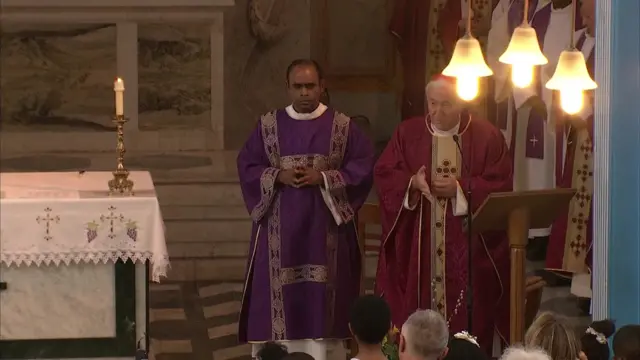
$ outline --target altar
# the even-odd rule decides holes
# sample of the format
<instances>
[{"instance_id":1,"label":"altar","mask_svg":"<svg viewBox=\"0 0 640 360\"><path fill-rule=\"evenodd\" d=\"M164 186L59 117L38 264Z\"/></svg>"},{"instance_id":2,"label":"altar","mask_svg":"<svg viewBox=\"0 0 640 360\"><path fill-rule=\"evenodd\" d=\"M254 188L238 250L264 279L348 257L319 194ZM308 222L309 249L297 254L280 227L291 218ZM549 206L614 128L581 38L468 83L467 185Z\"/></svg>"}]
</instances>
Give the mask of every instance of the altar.
<instances>
[{"instance_id":1,"label":"altar","mask_svg":"<svg viewBox=\"0 0 640 360\"><path fill-rule=\"evenodd\" d=\"M145 347L148 277L157 282L165 275L169 264L162 217L149 172L131 172L130 177L135 183L135 196L108 196L107 183L112 176L110 172L72 172L66 173L0 173L0 334L0 359L66 358L101 359L134 358L137 349ZM149 272L144 262L149 262Z\"/></svg>"}]
</instances>

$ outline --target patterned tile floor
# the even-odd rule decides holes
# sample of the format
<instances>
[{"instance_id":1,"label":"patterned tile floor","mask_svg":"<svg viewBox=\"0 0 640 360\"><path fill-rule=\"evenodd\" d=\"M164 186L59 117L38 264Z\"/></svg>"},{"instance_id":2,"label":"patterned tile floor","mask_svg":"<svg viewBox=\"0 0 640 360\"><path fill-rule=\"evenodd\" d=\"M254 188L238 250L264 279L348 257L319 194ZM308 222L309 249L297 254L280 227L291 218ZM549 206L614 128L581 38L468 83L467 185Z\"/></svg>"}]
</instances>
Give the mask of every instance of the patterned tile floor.
<instances>
[{"instance_id":1,"label":"patterned tile floor","mask_svg":"<svg viewBox=\"0 0 640 360\"><path fill-rule=\"evenodd\" d=\"M242 292L242 283L209 283L181 282L179 283L155 284L150 285L151 347L151 359L161 360L250 360L250 346L237 343L237 324ZM569 317L578 329L584 329L589 323L589 317L581 316L574 297L570 295L568 287L545 288L541 309L557 312ZM530 264L529 269L537 268L536 264ZM369 289L373 281L369 281Z\"/></svg>"}]
</instances>

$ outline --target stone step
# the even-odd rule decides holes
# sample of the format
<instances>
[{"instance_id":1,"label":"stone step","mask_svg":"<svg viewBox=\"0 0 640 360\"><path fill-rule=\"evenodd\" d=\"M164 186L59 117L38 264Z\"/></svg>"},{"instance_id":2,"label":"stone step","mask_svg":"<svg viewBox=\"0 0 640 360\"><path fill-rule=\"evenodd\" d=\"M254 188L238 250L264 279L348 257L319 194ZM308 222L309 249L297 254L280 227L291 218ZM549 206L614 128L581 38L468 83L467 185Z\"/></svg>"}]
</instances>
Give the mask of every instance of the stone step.
<instances>
[{"instance_id":1,"label":"stone step","mask_svg":"<svg viewBox=\"0 0 640 360\"><path fill-rule=\"evenodd\" d=\"M167 243L209 243L214 244L218 242L249 242L251 233L252 221L248 219L217 221L219 220L200 219L202 220L165 220L166 231L165 235Z\"/></svg>"},{"instance_id":2,"label":"stone step","mask_svg":"<svg viewBox=\"0 0 640 360\"><path fill-rule=\"evenodd\" d=\"M244 205L214 206L200 205L161 205L161 209L162 215L165 221L180 220L216 220L220 221L229 220L249 220L250 217L246 208Z\"/></svg>"},{"instance_id":3,"label":"stone step","mask_svg":"<svg viewBox=\"0 0 640 360\"><path fill-rule=\"evenodd\" d=\"M171 268L169 272L168 280L173 281L244 281L247 261L247 256L240 257L218 258L171 258ZM365 267L365 279L371 279L375 278L377 262L377 256L367 256Z\"/></svg>"},{"instance_id":4,"label":"stone step","mask_svg":"<svg viewBox=\"0 0 640 360\"><path fill-rule=\"evenodd\" d=\"M168 242L167 245L168 251L171 259L191 259L214 258L238 258L245 259L248 257L250 244L249 241L222 241L218 242Z\"/></svg>"},{"instance_id":5,"label":"stone step","mask_svg":"<svg viewBox=\"0 0 640 360\"><path fill-rule=\"evenodd\" d=\"M237 181L236 163L237 151L197 151L145 152L128 151L125 158L125 166L130 170L142 170L151 172L154 182L163 182L226 181ZM114 152L23 152L19 153L3 151L0 166L2 171L16 172L69 171L110 171L115 169L116 159Z\"/></svg>"},{"instance_id":6,"label":"stone step","mask_svg":"<svg viewBox=\"0 0 640 360\"><path fill-rule=\"evenodd\" d=\"M237 183L214 182L190 182L170 183L156 182L156 191L160 204L164 206L174 205L175 206L188 206L192 205L207 206L238 206L244 204L240 188Z\"/></svg>"}]
</instances>

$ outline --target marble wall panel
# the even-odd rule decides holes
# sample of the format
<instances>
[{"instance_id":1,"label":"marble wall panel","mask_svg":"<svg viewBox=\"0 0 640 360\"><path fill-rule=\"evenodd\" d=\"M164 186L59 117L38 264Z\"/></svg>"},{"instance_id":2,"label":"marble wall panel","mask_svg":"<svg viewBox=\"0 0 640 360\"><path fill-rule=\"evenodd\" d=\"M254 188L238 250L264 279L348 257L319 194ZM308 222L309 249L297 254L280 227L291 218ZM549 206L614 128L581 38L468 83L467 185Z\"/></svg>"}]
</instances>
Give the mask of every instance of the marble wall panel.
<instances>
[{"instance_id":1,"label":"marble wall panel","mask_svg":"<svg viewBox=\"0 0 640 360\"><path fill-rule=\"evenodd\" d=\"M70 24L58 25L38 24L20 25L11 23L3 25L0 44L0 63L1 125L2 131L103 131L112 129L111 117L114 111L113 80L116 74L116 29L114 24Z\"/></svg>"},{"instance_id":2,"label":"marble wall panel","mask_svg":"<svg viewBox=\"0 0 640 360\"><path fill-rule=\"evenodd\" d=\"M0 340L69 339L92 338L112 338L116 335L115 308L115 281L113 264L82 264L67 266L39 266L1 267L2 280L8 284L8 289L0 293L0 306L2 310L0 318ZM136 320L131 318L132 324Z\"/></svg>"},{"instance_id":3,"label":"marble wall panel","mask_svg":"<svg viewBox=\"0 0 640 360\"><path fill-rule=\"evenodd\" d=\"M138 26L139 120L140 130L211 128L211 56L210 39L211 25L207 23L183 24L146 24L142 23Z\"/></svg>"}]
</instances>

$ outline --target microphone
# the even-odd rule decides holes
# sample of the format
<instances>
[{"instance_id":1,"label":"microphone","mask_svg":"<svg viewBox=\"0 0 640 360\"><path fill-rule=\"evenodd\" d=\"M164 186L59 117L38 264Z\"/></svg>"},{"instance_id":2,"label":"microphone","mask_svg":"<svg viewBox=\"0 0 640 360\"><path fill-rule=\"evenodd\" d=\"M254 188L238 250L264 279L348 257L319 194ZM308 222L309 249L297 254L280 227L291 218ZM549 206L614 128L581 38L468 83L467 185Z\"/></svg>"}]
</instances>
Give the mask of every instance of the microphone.
<instances>
[{"instance_id":1,"label":"microphone","mask_svg":"<svg viewBox=\"0 0 640 360\"><path fill-rule=\"evenodd\" d=\"M468 268L467 291L467 300L466 304L467 308L467 316L468 326L467 330L469 333L473 333L472 324L473 294L472 263L472 246L473 242L472 223L473 214L472 212L471 205L472 197L471 182L468 181L467 189L464 189L467 202L466 224L468 248L468 259L467 264ZM465 160L460 142L459 134L454 134L453 138L459 152L462 163L463 170L466 177L471 177L470 166Z\"/></svg>"}]
</instances>

